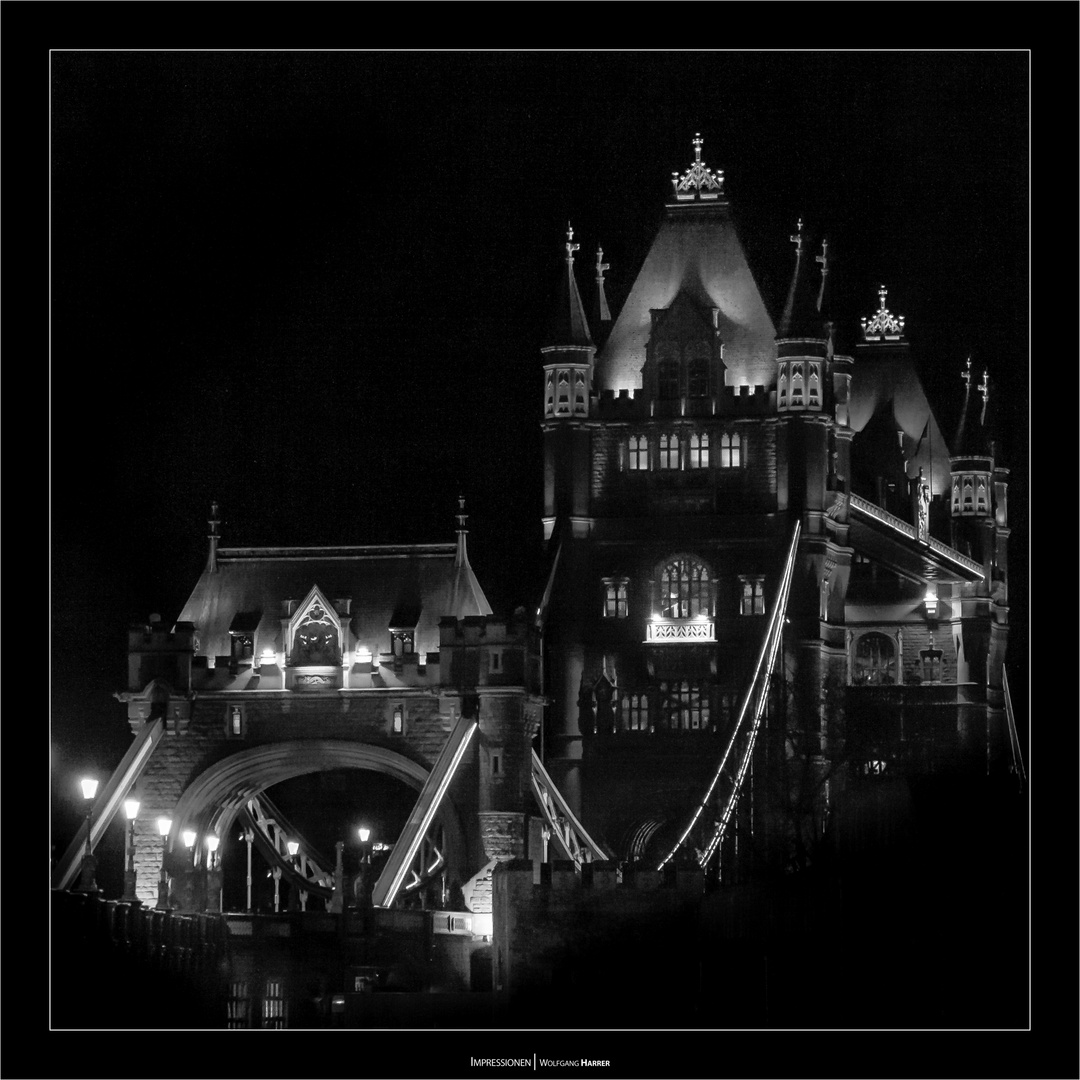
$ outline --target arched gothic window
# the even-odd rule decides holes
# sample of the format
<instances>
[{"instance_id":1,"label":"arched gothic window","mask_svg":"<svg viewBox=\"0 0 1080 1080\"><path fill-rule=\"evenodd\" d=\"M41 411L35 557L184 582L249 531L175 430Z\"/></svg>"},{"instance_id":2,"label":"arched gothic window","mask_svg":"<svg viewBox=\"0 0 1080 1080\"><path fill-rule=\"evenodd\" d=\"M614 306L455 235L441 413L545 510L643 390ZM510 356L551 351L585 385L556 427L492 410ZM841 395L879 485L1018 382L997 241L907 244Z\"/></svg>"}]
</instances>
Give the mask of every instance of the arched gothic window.
<instances>
[{"instance_id":1,"label":"arched gothic window","mask_svg":"<svg viewBox=\"0 0 1080 1080\"><path fill-rule=\"evenodd\" d=\"M872 632L861 635L856 645L852 682L856 685L887 685L896 683L896 643L891 637L879 632Z\"/></svg>"},{"instance_id":2,"label":"arched gothic window","mask_svg":"<svg viewBox=\"0 0 1080 1080\"><path fill-rule=\"evenodd\" d=\"M690 435L688 453L688 466L692 469L709 467L709 433L694 433Z\"/></svg>"},{"instance_id":3,"label":"arched gothic window","mask_svg":"<svg viewBox=\"0 0 1080 1080\"><path fill-rule=\"evenodd\" d=\"M703 562L691 556L680 556L665 564L660 575L660 593L661 617L668 619L678 619L693 618L699 615L711 616L710 591L710 570Z\"/></svg>"}]
</instances>

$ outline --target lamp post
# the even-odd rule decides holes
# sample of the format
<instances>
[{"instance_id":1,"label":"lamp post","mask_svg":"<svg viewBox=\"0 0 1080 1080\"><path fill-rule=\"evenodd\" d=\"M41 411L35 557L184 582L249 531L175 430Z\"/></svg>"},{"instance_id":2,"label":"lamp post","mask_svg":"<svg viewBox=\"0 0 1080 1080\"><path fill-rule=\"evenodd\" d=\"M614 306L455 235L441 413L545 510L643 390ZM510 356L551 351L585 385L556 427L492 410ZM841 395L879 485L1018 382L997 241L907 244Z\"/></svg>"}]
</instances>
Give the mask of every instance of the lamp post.
<instances>
[{"instance_id":1,"label":"lamp post","mask_svg":"<svg viewBox=\"0 0 1080 1080\"><path fill-rule=\"evenodd\" d=\"M84 778L80 782L83 797L87 805L86 843L81 868L79 891L86 892L97 892L98 888L95 880L96 862L92 852L92 823L93 803L98 785L97 779L91 778Z\"/></svg>"},{"instance_id":2,"label":"lamp post","mask_svg":"<svg viewBox=\"0 0 1080 1080\"><path fill-rule=\"evenodd\" d=\"M134 864L134 841L135 823L141 803L138 798L131 796L123 802L128 825L125 834L125 856L124 889L122 899L129 902L137 902L136 889L136 874Z\"/></svg>"},{"instance_id":3,"label":"lamp post","mask_svg":"<svg viewBox=\"0 0 1080 1080\"><path fill-rule=\"evenodd\" d=\"M300 847L298 840L293 839L286 842L286 846L290 861L291 868L295 871L296 867L295 861ZM289 900L288 907L290 911L299 910L299 901L296 885L290 882Z\"/></svg>"},{"instance_id":4,"label":"lamp post","mask_svg":"<svg viewBox=\"0 0 1080 1080\"><path fill-rule=\"evenodd\" d=\"M156 907L159 910L168 910L169 906L168 896L169 888L166 860L168 854L167 847L167 839L172 826L172 820L168 817L159 817L156 822L159 833L162 839L162 856L158 887L158 899Z\"/></svg>"},{"instance_id":5,"label":"lamp post","mask_svg":"<svg viewBox=\"0 0 1080 1080\"><path fill-rule=\"evenodd\" d=\"M371 883L370 879L371 869L371 846L369 842L371 835L371 831L369 827L362 825L358 828L358 833L361 844L361 866L359 878L360 889L357 898L361 907L366 910L370 905Z\"/></svg>"},{"instance_id":6,"label":"lamp post","mask_svg":"<svg viewBox=\"0 0 1080 1080\"><path fill-rule=\"evenodd\" d=\"M208 852L208 865L206 875L206 909L212 913L219 913L221 909L222 877L217 853L221 839L216 834L211 833L206 836L205 840Z\"/></svg>"}]
</instances>

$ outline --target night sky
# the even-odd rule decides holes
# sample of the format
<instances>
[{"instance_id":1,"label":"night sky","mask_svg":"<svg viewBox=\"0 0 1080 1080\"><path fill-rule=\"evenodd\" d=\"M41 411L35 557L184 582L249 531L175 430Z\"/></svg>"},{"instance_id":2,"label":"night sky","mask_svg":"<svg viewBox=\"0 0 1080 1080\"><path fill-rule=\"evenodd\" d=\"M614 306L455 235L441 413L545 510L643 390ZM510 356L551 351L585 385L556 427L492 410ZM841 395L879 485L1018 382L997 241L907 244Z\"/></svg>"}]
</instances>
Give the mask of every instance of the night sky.
<instances>
[{"instance_id":1,"label":"night sky","mask_svg":"<svg viewBox=\"0 0 1080 1080\"><path fill-rule=\"evenodd\" d=\"M1013 481L1010 493L1013 634L1009 669L1015 692L1026 680L1029 62L1026 52L544 53L54 52L51 62L51 383L52 759L54 835L65 845L80 811L74 782L83 769L106 778L131 740L123 708L110 696L125 685L127 624L156 612L175 621L205 561L208 505L220 501L223 544L451 542L457 493L468 499L471 562L497 613L534 602L541 579L541 337L562 262L568 219L580 244L577 280L589 304L597 243L603 246L612 306L625 297L661 219L672 172L690 165L695 131L704 137L703 160L724 171L733 214L768 307L777 314L789 281L796 218L828 236L840 345L854 346L859 317L876 311L879 282L906 327L944 432L954 431L964 358L989 369Z\"/></svg>"}]
</instances>

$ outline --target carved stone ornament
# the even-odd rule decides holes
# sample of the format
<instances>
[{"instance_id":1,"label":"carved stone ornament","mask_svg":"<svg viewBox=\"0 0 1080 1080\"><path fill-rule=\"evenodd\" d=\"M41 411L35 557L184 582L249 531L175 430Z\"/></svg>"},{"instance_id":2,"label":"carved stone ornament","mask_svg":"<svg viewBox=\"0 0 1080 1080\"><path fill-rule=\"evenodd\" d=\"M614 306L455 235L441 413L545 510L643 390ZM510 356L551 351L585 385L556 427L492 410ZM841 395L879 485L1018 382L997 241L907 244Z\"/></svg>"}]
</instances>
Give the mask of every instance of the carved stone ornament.
<instances>
[{"instance_id":1,"label":"carved stone ornament","mask_svg":"<svg viewBox=\"0 0 1080 1080\"><path fill-rule=\"evenodd\" d=\"M723 170L710 170L701 159L701 147L703 143L700 134L696 133L693 142L695 153L695 162L680 176L678 172L672 172L672 182L676 199L680 201L691 201L698 199L706 201L718 199L723 192Z\"/></svg>"},{"instance_id":2,"label":"carved stone ornament","mask_svg":"<svg viewBox=\"0 0 1080 1080\"><path fill-rule=\"evenodd\" d=\"M878 289L879 299L879 309L869 321L865 317L860 320L864 337L868 341L899 340L903 334L905 320L903 316L894 316L887 308L885 302L887 294L886 286L882 285Z\"/></svg>"}]
</instances>

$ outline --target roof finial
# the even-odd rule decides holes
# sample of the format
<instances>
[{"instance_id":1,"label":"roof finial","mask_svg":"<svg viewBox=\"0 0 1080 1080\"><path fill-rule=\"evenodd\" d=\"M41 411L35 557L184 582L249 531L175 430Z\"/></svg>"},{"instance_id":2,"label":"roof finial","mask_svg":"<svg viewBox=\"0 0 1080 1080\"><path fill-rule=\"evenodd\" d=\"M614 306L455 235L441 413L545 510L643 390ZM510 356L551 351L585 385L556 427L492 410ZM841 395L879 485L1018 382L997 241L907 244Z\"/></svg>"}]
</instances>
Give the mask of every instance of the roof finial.
<instances>
[{"instance_id":1,"label":"roof finial","mask_svg":"<svg viewBox=\"0 0 1080 1080\"><path fill-rule=\"evenodd\" d=\"M985 401L988 396L989 390L988 375L988 371L984 369L982 382L978 388L983 395Z\"/></svg>"},{"instance_id":2,"label":"roof finial","mask_svg":"<svg viewBox=\"0 0 1080 1080\"><path fill-rule=\"evenodd\" d=\"M823 278L828 274L828 258L827 254L828 244L827 238L822 238L822 249L821 254L815 257L815 261L821 264Z\"/></svg>"},{"instance_id":3,"label":"roof finial","mask_svg":"<svg viewBox=\"0 0 1080 1080\"><path fill-rule=\"evenodd\" d=\"M218 527L220 523L218 502L212 501L211 512L208 520L209 530L208 536L209 542L209 550L207 566L207 571L213 573L217 571L217 547L219 539Z\"/></svg>"},{"instance_id":4,"label":"roof finial","mask_svg":"<svg viewBox=\"0 0 1080 1080\"><path fill-rule=\"evenodd\" d=\"M961 376L965 383L966 389L970 390L971 368L971 357L969 355L966 361L966 369L962 372Z\"/></svg>"},{"instance_id":5,"label":"roof finial","mask_svg":"<svg viewBox=\"0 0 1080 1080\"><path fill-rule=\"evenodd\" d=\"M466 524L467 516L465 512L465 498L460 494L458 498L457 529L457 548L455 564L460 566L468 564L466 548L466 537L467 533Z\"/></svg>"},{"instance_id":6,"label":"roof finial","mask_svg":"<svg viewBox=\"0 0 1080 1080\"><path fill-rule=\"evenodd\" d=\"M606 299L605 290L604 272L611 267L608 263L603 262L603 248L598 246L596 266L596 276L599 319L601 323L611 322L610 310Z\"/></svg>"},{"instance_id":7,"label":"roof finial","mask_svg":"<svg viewBox=\"0 0 1080 1080\"><path fill-rule=\"evenodd\" d=\"M723 170L710 170L701 159L701 149L704 141L698 132L692 141L695 153L695 160L682 176L677 172L672 172L672 182L676 201L718 200L723 191Z\"/></svg>"},{"instance_id":8,"label":"roof finial","mask_svg":"<svg viewBox=\"0 0 1080 1080\"><path fill-rule=\"evenodd\" d=\"M574 232L572 226L568 221L567 242L565 248L567 253L566 257L568 264L574 261L573 253L580 249L580 244L572 244Z\"/></svg>"},{"instance_id":9,"label":"roof finial","mask_svg":"<svg viewBox=\"0 0 1080 1080\"><path fill-rule=\"evenodd\" d=\"M865 340L890 341L899 341L903 335L905 318L901 316L894 316L885 306L887 291L886 287L882 283L878 289L879 301L879 309L869 321L865 317L860 320Z\"/></svg>"},{"instance_id":10,"label":"roof finial","mask_svg":"<svg viewBox=\"0 0 1080 1080\"><path fill-rule=\"evenodd\" d=\"M802 217L800 216L797 223L797 234L792 235L789 237L790 241L796 245L797 257L801 257L801 252L803 239L802 235L803 221Z\"/></svg>"}]
</instances>

